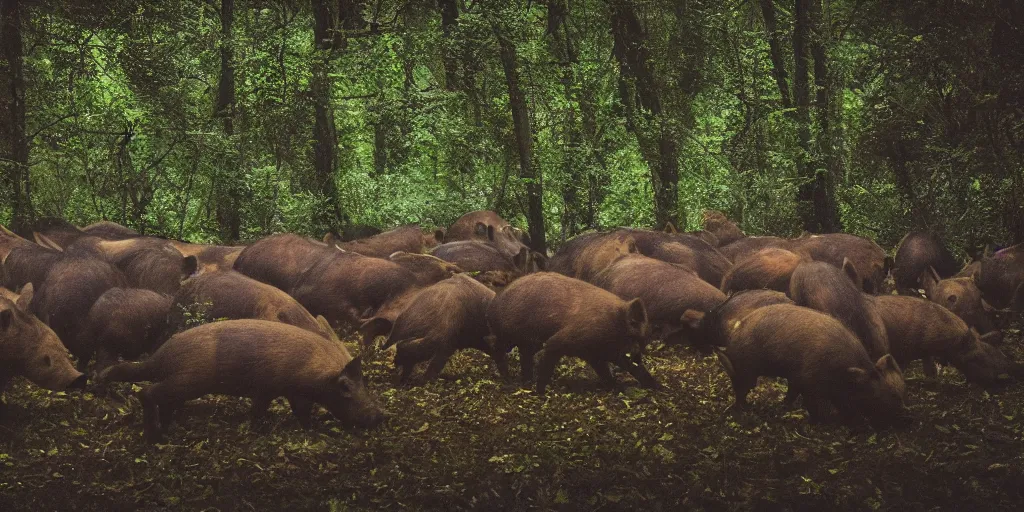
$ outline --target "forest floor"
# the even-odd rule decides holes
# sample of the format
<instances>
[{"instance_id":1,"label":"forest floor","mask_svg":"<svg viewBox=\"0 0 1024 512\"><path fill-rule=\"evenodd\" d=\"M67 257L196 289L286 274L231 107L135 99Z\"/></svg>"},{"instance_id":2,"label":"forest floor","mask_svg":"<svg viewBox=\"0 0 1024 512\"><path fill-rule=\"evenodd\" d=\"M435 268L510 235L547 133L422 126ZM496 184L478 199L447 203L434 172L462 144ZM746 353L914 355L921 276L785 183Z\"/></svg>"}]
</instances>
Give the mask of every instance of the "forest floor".
<instances>
[{"instance_id":1,"label":"forest floor","mask_svg":"<svg viewBox=\"0 0 1024 512\"><path fill-rule=\"evenodd\" d=\"M733 399L729 382L714 358L703 358L686 348L654 348L648 361L653 374L667 386L661 393L641 390L623 373L616 391L603 386L581 361L565 360L547 397L499 380L487 358L472 351L454 357L440 381L414 388L395 388L390 353L369 353L363 368L392 419L379 430L346 430L322 411L309 431L302 430L281 399L273 404L270 424L258 432L250 431L247 399L211 396L183 407L165 445L148 446L142 439L142 408L128 384L107 395L51 393L18 381L8 392L9 413L0 423L0 510L389 510L416 509L547 510L710 510L897 509L1021 510L1024 505L1024 384L993 395L967 384L953 368L944 368L936 382L924 378L917 362L907 372L908 400L914 423L891 430L809 424L805 410L783 406L784 385L764 380L751 396L752 408L743 412L725 411ZM1004 348L1018 360L1024 359L1020 330L1013 330Z\"/></svg>"}]
</instances>

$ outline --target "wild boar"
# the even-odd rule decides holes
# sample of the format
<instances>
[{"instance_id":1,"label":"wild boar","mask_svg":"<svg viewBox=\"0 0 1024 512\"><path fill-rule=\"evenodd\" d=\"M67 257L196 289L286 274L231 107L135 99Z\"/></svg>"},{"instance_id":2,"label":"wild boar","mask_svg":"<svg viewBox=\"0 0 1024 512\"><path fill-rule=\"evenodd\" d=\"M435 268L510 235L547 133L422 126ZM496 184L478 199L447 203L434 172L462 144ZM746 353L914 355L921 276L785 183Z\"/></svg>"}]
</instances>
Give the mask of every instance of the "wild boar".
<instances>
[{"instance_id":1,"label":"wild boar","mask_svg":"<svg viewBox=\"0 0 1024 512\"><path fill-rule=\"evenodd\" d=\"M174 298L170 307L167 321L170 331L168 335L185 330L198 324L223 319L254 319L286 323L320 335L326 339L333 339L333 332L323 326L294 298L275 287L255 280L233 271L201 274L186 281Z\"/></svg>"},{"instance_id":2,"label":"wild boar","mask_svg":"<svg viewBox=\"0 0 1024 512\"><path fill-rule=\"evenodd\" d=\"M361 426L374 426L384 421L384 413L365 385L359 358L353 358L342 344L325 340L320 336L290 325L259 320L228 320L204 325L175 335L145 361L120 363L105 370L98 378L99 383L153 381L138 394L142 403L145 438L151 442L159 441L170 426L174 410L189 400L213 393L251 398L254 421L264 417L272 399L283 396L288 399L294 414L303 426L309 425L313 403L321 404L339 420Z\"/></svg>"},{"instance_id":3,"label":"wild boar","mask_svg":"<svg viewBox=\"0 0 1024 512\"><path fill-rule=\"evenodd\" d=\"M889 352L889 343L884 322L871 301L856 287L857 274L849 260L844 260L841 270L825 262L805 262L798 265L792 274L789 295L797 305L810 308L830 315L837 319L860 339L870 357L875 360Z\"/></svg>"},{"instance_id":4,"label":"wild boar","mask_svg":"<svg viewBox=\"0 0 1024 512\"><path fill-rule=\"evenodd\" d=\"M506 221L493 211L482 210L467 213L458 219L447 231L444 237L444 243L469 240L484 242L492 244L506 257L513 258L525 248L530 252L528 247L524 242L524 233L519 229L512 226ZM535 258L539 259L536 253Z\"/></svg>"},{"instance_id":5,"label":"wild boar","mask_svg":"<svg viewBox=\"0 0 1024 512\"><path fill-rule=\"evenodd\" d=\"M643 255L671 263L683 265L697 273L703 279L717 288L720 284L722 278L733 264L728 260L711 245L697 237L687 234L671 233L625 228L621 228L613 232L620 237L629 237L633 239L639 253Z\"/></svg>"},{"instance_id":6,"label":"wild boar","mask_svg":"<svg viewBox=\"0 0 1024 512\"><path fill-rule=\"evenodd\" d=\"M400 227L362 239L347 242L343 242L331 233L326 234L323 242L337 247L345 251L353 252L367 256L385 258L396 252L402 252L418 254L437 246L443 241L444 230L435 230L425 235L419 225L413 224Z\"/></svg>"},{"instance_id":7,"label":"wild boar","mask_svg":"<svg viewBox=\"0 0 1024 512\"><path fill-rule=\"evenodd\" d=\"M108 221L100 221L84 227L82 231L87 234L108 240L123 240L141 236L137 231L114 222Z\"/></svg>"},{"instance_id":8,"label":"wild boar","mask_svg":"<svg viewBox=\"0 0 1024 512\"><path fill-rule=\"evenodd\" d=\"M170 296L143 289L127 288L111 288L102 294L89 309L87 318L76 342L80 369L84 369L95 353L96 357L95 373L99 373L122 357L134 360L156 349L162 341L167 328L168 316L172 300Z\"/></svg>"},{"instance_id":9,"label":"wild boar","mask_svg":"<svg viewBox=\"0 0 1024 512\"><path fill-rule=\"evenodd\" d=\"M290 292L296 282L307 270L321 260L339 252L337 248L329 247L327 244L290 233L283 233L269 236L260 240L245 248L237 257L234 264L234 269L244 275L276 287L286 292Z\"/></svg>"},{"instance_id":10,"label":"wild boar","mask_svg":"<svg viewBox=\"0 0 1024 512\"><path fill-rule=\"evenodd\" d=\"M769 289L788 293L790 286L790 279L794 271L805 259L790 251L779 248L767 248L739 260L724 276L721 283L721 290L726 293L730 293L745 290Z\"/></svg>"},{"instance_id":11,"label":"wild boar","mask_svg":"<svg viewBox=\"0 0 1024 512\"><path fill-rule=\"evenodd\" d=\"M387 259L414 273L416 286L427 286L444 280L463 271L457 264L450 263L431 255L414 253L397 252L390 255Z\"/></svg>"},{"instance_id":12,"label":"wild boar","mask_svg":"<svg viewBox=\"0 0 1024 512\"><path fill-rule=\"evenodd\" d=\"M400 371L400 383L408 383L416 365L424 361L430 361L423 375L423 381L429 381L437 378L452 355L458 350L475 349L482 351L493 358L500 373L507 377L507 361L505 351L495 350L493 345L487 342L489 331L486 314L487 308L495 293L477 281L465 275L458 275L423 289L397 318L393 327L380 318L364 324L364 329L373 329L378 332L389 332L384 350L396 345L395 365Z\"/></svg>"},{"instance_id":13,"label":"wild boar","mask_svg":"<svg viewBox=\"0 0 1024 512\"><path fill-rule=\"evenodd\" d=\"M51 268L46 277L36 289L35 297L31 304L31 311L54 331L67 348L78 360L79 370L84 370L92 354L89 347L79 345L79 335L84 328L91 308L98 298L111 288L128 288L128 282L124 275L111 264L98 259L67 256L61 259Z\"/></svg>"},{"instance_id":14,"label":"wild boar","mask_svg":"<svg viewBox=\"0 0 1024 512\"><path fill-rule=\"evenodd\" d=\"M410 271L391 261L336 250L335 254L321 260L308 269L292 288L291 295L313 315L323 315L334 329L346 330L359 327L364 319L376 313L387 304L398 299L408 291L416 287L416 276Z\"/></svg>"},{"instance_id":15,"label":"wild boar","mask_svg":"<svg viewBox=\"0 0 1024 512\"><path fill-rule=\"evenodd\" d=\"M874 423L888 422L904 411L905 385L900 367L891 355L883 356L873 363L859 340L837 320L823 313L795 305L779 304L759 308L737 321L730 333L726 350L718 352L720 361L732 380L737 406L745 406L747 396L757 383L758 377L781 377L787 379L789 387L787 398L791 400L802 394L805 406L814 422L825 418L828 402L835 407L844 421L851 422L859 416L865 416Z\"/></svg>"},{"instance_id":16,"label":"wild boar","mask_svg":"<svg viewBox=\"0 0 1024 512\"><path fill-rule=\"evenodd\" d=\"M167 240L149 237L141 237L115 241L110 241L91 236L84 236L65 248L65 253L69 255L98 258L111 263L124 273L132 287L148 289L161 293L171 295L177 291L182 281L197 271L198 263L195 256L184 256Z\"/></svg>"},{"instance_id":17,"label":"wild boar","mask_svg":"<svg viewBox=\"0 0 1024 512\"><path fill-rule=\"evenodd\" d=\"M654 337L665 339L667 343L677 343L683 314L688 310L709 311L726 301L726 296L715 287L702 280L691 270L669 263L640 255L622 256L594 278L593 284L611 292L625 300L640 299L644 305Z\"/></svg>"},{"instance_id":18,"label":"wild boar","mask_svg":"<svg viewBox=\"0 0 1024 512\"><path fill-rule=\"evenodd\" d=\"M806 256L815 261L823 261L841 269L843 261L848 259L853 266L862 284L860 288L866 293L875 294L879 292L893 262L880 247L871 240L853 235L841 233L830 233L819 235L807 235L790 241L785 248L795 253Z\"/></svg>"},{"instance_id":19,"label":"wild boar","mask_svg":"<svg viewBox=\"0 0 1024 512\"><path fill-rule=\"evenodd\" d=\"M492 300L487 311L488 324L494 336L494 349L508 352L515 347L519 347L523 379L532 379L534 371L534 359L537 358L537 393L544 393L553 375L558 361L564 356L580 357L589 363L601 379L610 384L615 382L608 365L613 362L630 372L644 387L658 388L658 384L643 365L639 353L651 332L644 304L638 298L628 302L607 291L585 282L554 273L540 272L517 279Z\"/></svg>"},{"instance_id":20,"label":"wild boar","mask_svg":"<svg viewBox=\"0 0 1024 512\"><path fill-rule=\"evenodd\" d=\"M714 235L718 240L718 246L724 246L746 237L736 224L727 218L721 211L713 210L706 210L703 215L703 228Z\"/></svg>"},{"instance_id":21,"label":"wild boar","mask_svg":"<svg viewBox=\"0 0 1024 512\"><path fill-rule=\"evenodd\" d=\"M1004 328L1009 319L1009 312L997 310L987 303L982 297L981 291L977 286L973 278L967 277L958 277L942 279L934 268L930 267L920 276L920 286L924 289L926 297L930 300L947 308L967 323L968 327L973 327L981 334L986 334Z\"/></svg>"},{"instance_id":22,"label":"wild boar","mask_svg":"<svg viewBox=\"0 0 1024 512\"><path fill-rule=\"evenodd\" d=\"M57 262L64 258L64 252L42 247L33 243L28 245L19 245L12 248L3 263L4 275L3 285L12 290L17 290L29 283L41 284L49 271Z\"/></svg>"},{"instance_id":23,"label":"wild boar","mask_svg":"<svg viewBox=\"0 0 1024 512\"><path fill-rule=\"evenodd\" d=\"M982 343L991 344L1001 342L1001 335L997 330L981 336L953 313L939 304L918 297L885 295L872 298L886 326L892 354L901 365L905 366L915 360L923 360L925 376L936 377L935 362L950 364L964 375L967 381L976 383L984 387L992 387L1001 383L995 378L1011 365L998 351L990 351L978 345Z\"/></svg>"},{"instance_id":24,"label":"wild boar","mask_svg":"<svg viewBox=\"0 0 1024 512\"><path fill-rule=\"evenodd\" d=\"M1005 309L1018 313L1024 311L1024 243L995 252L992 256L983 258L975 275L975 281L987 301L996 308Z\"/></svg>"},{"instance_id":25,"label":"wild boar","mask_svg":"<svg viewBox=\"0 0 1024 512\"><path fill-rule=\"evenodd\" d=\"M768 248L784 248L789 242L783 238L772 236L748 236L725 245L720 245L717 250L730 261L736 263L748 256Z\"/></svg>"},{"instance_id":26,"label":"wild boar","mask_svg":"<svg viewBox=\"0 0 1024 512\"><path fill-rule=\"evenodd\" d=\"M455 264L465 272L480 272L497 271L523 274L531 271L529 251L524 248L513 258L508 257L492 244L478 241L456 241L440 245L432 250L431 254L440 259Z\"/></svg>"},{"instance_id":27,"label":"wild boar","mask_svg":"<svg viewBox=\"0 0 1024 512\"><path fill-rule=\"evenodd\" d=\"M0 224L0 262L4 261L12 250L17 247L30 246L35 245L30 241L12 232Z\"/></svg>"},{"instance_id":28,"label":"wild boar","mask_svg":"<svg viewBox=\"0 0 1024 512\"><path fill-rule=\"evenodd\" d=\"M60 247L68 247L79 239L88 235L83 231L66 220L56 217L45 217L37 219L32 225L31 228L23 233L19 233L22 237L34 239L38 243L43 239Z\"/></svg>"},{"instance_id":29,"label":"wild boar","mask_svg":"<svg viewBox=\"0 0 1024 512\"><path fill-rule=\"evenodd\" d=\"M194 244L172 240L170 242L179 253L186 257L191 256L196 258L199 271L206 272L228 271L232 270L236 259L246 247L242 246L227 246L204 244Z\"/></svg>"},{"instance_id":30,"label":"wild boar","mask_svg":"<svg viewBox=\"0 0 1024 512\"><path fill-rule=\"evenodd\" d=\"M5 390L11 379L17 376L23 376L36 385L50 390L62 390L70 388L83 389L86 384L86 376L73 367L66 350L54 332L35 317L30 311L30 306L33 300L33 287L30 283L24 288L16 303L0 296L0 381L0 418L4 414L5 404L2 399Z\"/></svg>"},{"instance_id":31,"label":"wild boar","mask_svg":"<svg viewBox=\"0 0 1024 512\"><path fill-rule=\"evenodd\" d=\"M712 354L714 347L726 347L732 330L739 326L739 320L756 309L777 304L794 304L785 293L768 290L746 290L731 295L722 303L709 311L687 310L681 317L682 328L679 336L682 341L688 342L705 354Z\"/></svg>"},{"instance_id":32,"label":"wild boar","mask_svg":"<svg viewBox=\"0 0 1024 512\"><path fill-rule=\"evenodd\" d=\"M916 295L918 290L921 286L920 278L929 267L933 267L941 278L948 278L957 273L959 266L958 262L939 237L931 233L921 232L909 232L900 242L895 254L892 273L897 289L902 294Z\"/></svg>"},{"instance_id":33,"label":"wild boar","mask_svg":"<svg viewBox=\"0 0 1024 512\"><path fill-rule=\"evenodd\" d=\"M638 253L636 245L631 237L607 233L592 232L579 235L567 241L549 261L546 270L589 282L600 272L621 256Z\"/></svg>"}]
</instances>

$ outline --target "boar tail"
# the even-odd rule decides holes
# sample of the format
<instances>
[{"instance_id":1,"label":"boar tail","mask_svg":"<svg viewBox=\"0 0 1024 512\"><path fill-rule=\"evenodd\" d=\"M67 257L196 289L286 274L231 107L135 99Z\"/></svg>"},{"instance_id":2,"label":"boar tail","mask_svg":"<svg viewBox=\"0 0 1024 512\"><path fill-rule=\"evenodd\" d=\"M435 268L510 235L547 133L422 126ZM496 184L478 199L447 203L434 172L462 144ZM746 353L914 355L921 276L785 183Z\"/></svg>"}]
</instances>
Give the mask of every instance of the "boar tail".
<instances>
[{"instance_id":1,"label":"boar tail","mask_svg":"<svg viewBox=\"0 0 1024 512\"><path fill-rule=\"evenodd\" d=\"M724 349L716 346L713 349L719 361L725 370L727 374L731 377L735 375L735 370L731 362L726 354Z\"/></svg>"},{"instance_id":2,"label":"boar tail","mask_svg":"<svg viewBox=\"0 0 1024 512\"><path fill-rule=\"evenodd\" d=\"M139 381L150 380L151 376L151 365L147 362L124 362L110 367L101 372L96 379L97 383L118 382L135 382Z\"/></svg>"}]
</instances>

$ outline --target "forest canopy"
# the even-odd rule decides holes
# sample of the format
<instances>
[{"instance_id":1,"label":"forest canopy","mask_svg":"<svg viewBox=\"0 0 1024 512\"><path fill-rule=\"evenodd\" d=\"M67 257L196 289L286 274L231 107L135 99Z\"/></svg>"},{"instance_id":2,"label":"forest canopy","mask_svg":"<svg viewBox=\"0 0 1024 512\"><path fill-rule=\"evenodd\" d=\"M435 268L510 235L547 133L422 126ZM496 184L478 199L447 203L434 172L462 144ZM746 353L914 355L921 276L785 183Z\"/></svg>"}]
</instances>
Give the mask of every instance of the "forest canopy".
<instances>
[{"instance_id":1,"label":"forest canopy","mask_svg":"<svg viewBox=\"0 0 1024 512\"><path fill-rule=\"evenodd\" d=\"M1016 1L708 0L561 0L500 2L456 0L178 0L165 2L1 0L0 21L0 164L2 171L0 222L18 228L45 216L60 216L80 225L106 218L147 233L202 242L251 240L279 230L318 235L358 223L385 227L411 222L445 227L468 209L491 208L528 230L535 249L543 250L585 230L625 225L699 227L704 209L722 210L752 234L846 231L870 236L889 248L910 228L936 230L960 250L1024 242L1024 6Z\"/></svg>"}]
</instances>

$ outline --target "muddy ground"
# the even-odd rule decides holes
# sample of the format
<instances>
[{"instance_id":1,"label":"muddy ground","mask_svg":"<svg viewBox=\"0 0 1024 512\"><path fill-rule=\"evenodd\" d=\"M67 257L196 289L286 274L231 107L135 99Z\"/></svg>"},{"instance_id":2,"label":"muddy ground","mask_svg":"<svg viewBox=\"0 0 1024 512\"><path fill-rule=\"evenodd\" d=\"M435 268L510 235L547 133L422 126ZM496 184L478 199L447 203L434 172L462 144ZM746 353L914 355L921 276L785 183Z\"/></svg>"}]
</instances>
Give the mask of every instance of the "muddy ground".
<instances>
[{"instance_id":1,"label":"muddy ground","mask_svg":"<svg viewBox=\"0 0 1024 512\"><path fill-rule=\"evenodd\" d=\"M400 510L415 509L546 510L750 510L854 509L859 510L1022 510L1024 500L1024 384L994 395L966 384L953 368L945 368L936 382L924 379L918 362L907 371L912 425L886 431L809 424L805 410L783 406L784 384L764 380L751 396L753 407L747 412L724 412L733 399L728 380L714 358L703 358L686 348L655 348L650 355L651 372L668 386L664 392L641 391L625 373L617 390L604 387L581 361L564 360L552 389L545 398L499 380L485 355L468 352L454 358L440 381L416 388L395 388L390 353L368 353L364 370L393 420L375 431L347 430L321 411L311 430L303 431L282 400L274 403L270 422L252 431L245 398L209 397L182 408L165 445L148 446L142 439L142 411L131 385L118 385L108 395L52 393L17 380L8 393L9 414L0 421L0 510ZM1019 360L1024 358L1019 330L1014 330L1004 348Z\"/></svg>"}]
</instances>

